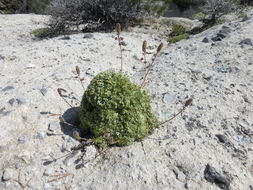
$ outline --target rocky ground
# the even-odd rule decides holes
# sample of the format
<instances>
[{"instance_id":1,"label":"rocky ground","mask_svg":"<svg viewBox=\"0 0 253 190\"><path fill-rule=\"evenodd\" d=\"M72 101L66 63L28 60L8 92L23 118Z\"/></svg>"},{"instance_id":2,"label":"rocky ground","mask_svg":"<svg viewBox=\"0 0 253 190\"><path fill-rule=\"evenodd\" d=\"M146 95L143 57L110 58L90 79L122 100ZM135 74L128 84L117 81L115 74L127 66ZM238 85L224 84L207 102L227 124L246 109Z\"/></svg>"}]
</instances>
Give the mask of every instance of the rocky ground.
<instances>
[{"instance_id":1,"label":"rocky ground","mask_svg":"<svg viewBox=\"0 0 253 190\"><path fill-rule=\"evenodd\" d=\"M110 69L119 70L120 66L119 53L114 33L78 34L37 41L29 34L33 29L42 27L48 17L35 15L0 15L0 130L0 189L30 189L34 190L69 189L77 190L86 189L137 189L163 190L167 189L216 190L253 190L253 184L253 74L253 9L245 18L216 26L206 31L175 44L166 44L149 77L146 88L151 96L153 109L160 121L164 121L181 108L184 101L190 97L194 99L193 105L186 110L183 114L172 121L163 125L141 143L137 142L127 147L113 147L101 154L92 146L87 147L85 154L79 151L71 152L71 148L81 144L71 136L72 127L61 126L57 117L50 114L63 114L68 121L72 119L74 113L57 94L56 88L63 88L79 100L72 99L72 104L77 107L84 91L76 78L75 66L79 65L85 88L94 76L102 71ZM123 32L124 42L124 71L134 81L140 84L143 73L143 63L140 62L142 41L148 40L148 52L154 52L158 44L166 41L153 34L147 34L136 32Z\"/></svg>"}]
</instances>

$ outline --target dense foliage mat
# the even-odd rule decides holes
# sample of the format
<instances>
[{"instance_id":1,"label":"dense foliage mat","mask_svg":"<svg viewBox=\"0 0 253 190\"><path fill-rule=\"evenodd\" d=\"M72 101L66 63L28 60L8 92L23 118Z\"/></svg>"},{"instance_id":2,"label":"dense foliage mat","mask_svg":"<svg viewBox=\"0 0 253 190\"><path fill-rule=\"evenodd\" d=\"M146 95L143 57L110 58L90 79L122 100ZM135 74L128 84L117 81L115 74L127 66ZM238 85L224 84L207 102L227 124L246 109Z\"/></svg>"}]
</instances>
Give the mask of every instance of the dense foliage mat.
<instances>
[{"instance_id":1,"label":"dense foliage mat","mask_svg":"<svg viewBox=\"0 0 253 190\"><path fill-rule=\"evenodd\" d=\"M115 145L121 146L128 145L136 141L140 141L150 133L158 124L157 118L153 115L151 107L151 101L150 97L144 89L138 85L130 81L129 78L120 73L110 71L106 71L97 75L91 82L84 93L80 107L79 116L81 122L81 126L86 132L90 132L94 137L94 143L100 147Z\"/></svg>"}]
</instances>

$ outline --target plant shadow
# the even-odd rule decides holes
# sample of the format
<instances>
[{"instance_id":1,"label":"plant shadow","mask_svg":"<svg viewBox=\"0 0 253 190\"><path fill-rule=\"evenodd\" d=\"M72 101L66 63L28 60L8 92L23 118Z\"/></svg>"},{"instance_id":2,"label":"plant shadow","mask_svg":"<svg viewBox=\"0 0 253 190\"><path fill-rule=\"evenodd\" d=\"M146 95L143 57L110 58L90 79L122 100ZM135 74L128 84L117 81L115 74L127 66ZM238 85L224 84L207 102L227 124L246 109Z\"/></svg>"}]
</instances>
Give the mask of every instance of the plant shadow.
<instances>
[{"instance_id":1,"label":"plant shadow","mask_svg":"<svg viewBox=\"0 0 253 190\"><path fill-rule=\"evenodd\" d=\"M79 133L80 137L90 139L92 135L86 132L85 134L84 130L82 130L80 126L80 122L79 118L78 113L80 107L73 107L68 109L63 113L62 117L66 123L60 123L61 127L61 132L62 130L63 134L67 135L75 139L74 135L73 137L73 132L76 131Z\"/></svg>"}]
</instances>

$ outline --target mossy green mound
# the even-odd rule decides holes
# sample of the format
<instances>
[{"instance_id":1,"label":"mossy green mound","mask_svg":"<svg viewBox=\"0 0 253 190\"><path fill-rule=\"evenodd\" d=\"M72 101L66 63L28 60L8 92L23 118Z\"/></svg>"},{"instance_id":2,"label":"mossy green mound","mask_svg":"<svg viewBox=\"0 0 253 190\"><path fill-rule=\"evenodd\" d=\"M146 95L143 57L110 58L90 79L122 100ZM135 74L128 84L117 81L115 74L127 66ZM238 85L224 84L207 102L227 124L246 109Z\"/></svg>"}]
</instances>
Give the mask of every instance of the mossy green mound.
<instances>
[{"instance_id":1,"label":"mossy green mound","mask_svg":"<svg viewBox=\"0 0 253 190\"><path fill-rule=\"evenodd\" d=\"M181 40L189 38L190 35L186 33L185 34L179 35L168 39L168 42L173 43L175 43L181 41Z\"/></svg>"},{"instance_id":2,"label":"mossy green mound","mask_svg":"<svg viewBox=\"0 0 253 190\"><path fill-rule=\"evenodd\" d=\"M90 133L94 136L93 142L100 147L103 147L113 145L123 146L132 144L135 141L139 141L146 137L158 124L156 117L153 114L151 108L151 99L145 90L139 86L133 83L125 76L120 73L118 73L111 71L107 71L99 74L92 80L84 93L80 107L79 116L81 124L81 128Z\"/></svg>"},{"instance_id":3,"label":"mossy green mound","mask_svg":"<svg viewBox=\"0 0 253 190\"><path fill-rule=\"evenodd\" d=\"M172 32L173 36L176 36L184 34L186 32L186 28L184 26L176 24L175 23L172 27Z\"/></svg>"},{"instance_id":4,"label":"mossy green mound","mask_svg":"<svg viewBox=\"0 0 253 190\"><path fill-rule=\"evenodd\" d=\"M43 38L49 34L50 32L50 28L37 28L39 29L35 29L30 32L30 34L35 36L37 38Z\"/></svg>"}]
</instances>

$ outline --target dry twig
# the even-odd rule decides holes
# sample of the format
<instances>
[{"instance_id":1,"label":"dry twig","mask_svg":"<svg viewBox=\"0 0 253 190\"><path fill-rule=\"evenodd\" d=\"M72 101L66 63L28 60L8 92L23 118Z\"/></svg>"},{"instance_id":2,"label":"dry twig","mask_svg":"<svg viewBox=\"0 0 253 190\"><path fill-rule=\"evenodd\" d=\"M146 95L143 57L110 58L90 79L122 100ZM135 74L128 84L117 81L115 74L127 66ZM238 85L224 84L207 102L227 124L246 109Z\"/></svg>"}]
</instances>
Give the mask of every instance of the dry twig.
<instances>
[{"instance_id":1,"label":"dry twig","mask_svg":"<svg viewBox=\"0 0 253 190\"><path fill-rule=\"evenodd\" d=\"M33 179L31 177L25 184L21 182L21 176L20 178L21 174L21 170L19 170L18 179L13 179L13 181L17 182L23 190L24 189L28 186L29 182Z\"/></svg>"},{"instance_id":2,"label":"dry twig","mask_svg":"<svg viewBox=\"0 0 253 190\"><path fill-rule=\"evenodd\" d=\"M74 178L74 174L70 173L67 173L63 174L58 174L50 176L48 177L57 177L51 180L47 181L47 183L52 183L50 182L58 181L66 177L71 176L72 176L72 180Z\"/></svg>"}]
</instances>

